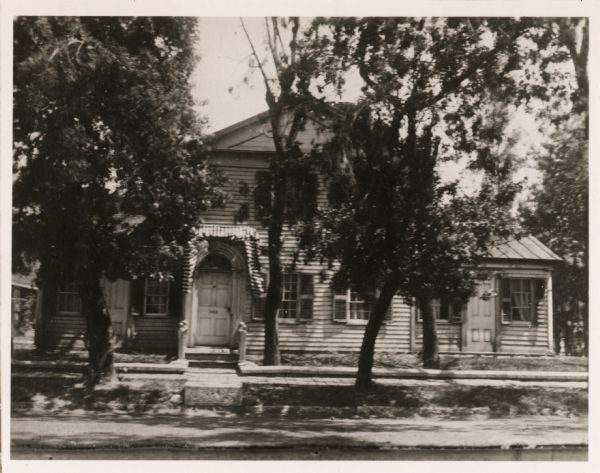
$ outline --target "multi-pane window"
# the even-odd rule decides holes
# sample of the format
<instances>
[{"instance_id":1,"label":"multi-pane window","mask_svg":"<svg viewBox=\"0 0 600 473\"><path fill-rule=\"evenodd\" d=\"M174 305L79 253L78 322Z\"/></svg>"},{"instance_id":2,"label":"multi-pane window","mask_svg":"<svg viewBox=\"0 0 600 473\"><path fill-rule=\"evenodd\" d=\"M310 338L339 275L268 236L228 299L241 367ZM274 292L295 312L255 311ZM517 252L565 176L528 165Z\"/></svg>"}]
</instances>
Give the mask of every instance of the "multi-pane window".
<instances>
[{"instance_id":1,"label":"multi-pane window","mask_svg":"<svg viewBox=\"0 0 600 473\"><path fill-rule=\"evenodd\" d=\"M448 322L458 322L462 321L464 313L466 312L466 305L458 301L452 302L443 301L439 299L433 299L431 302L431 310L436 320ZM421 311L417 306L416 311L418 321L422 321L422 315Z\"/></svg>"},{"instance_id":2,"label":"multi-pane window","mask_svg":"<svg viewBox=\"0 0 600 473\"><path fill-rule=\"evenodd\" d=\"M536 310L537 302L544 297L544 280L540 279L507 278L502 280L502 320L505 322L535 322L536 318Z\"/></svg>"},{"instance_id":3,"label":"multi-pane window","mask_svg":"<svg viewBox=\"0 0 600 473\"><path fill-rule=\"evenodd\" d=\"M374 294L367 298L363 298L358 292L349 289L347 290L338 290L334 293L333 310L333 320L338 322L355 323L359 323L368 321L374 308L375 295ZM386 312L386 318L389 318L391 311Z\"/></svg>"},{"instance_id":4,"label":"multi-pane window","mask_svg":"<svg viewBox=\"0 0 600 473\"><path fill-rule=\"evenodd\" d=\"M278 317L283 320L310 320L313 316L313 304L314 296L313 275L309 274L295 273L284 273L282 284L282 297L280 307L278 313ZM253 319L261 319L264 317L265 297L255 300L253 308Z\"/></svg>"},{"instance_id":5,"label":"multi-pane window","mask_svg":"<svg viewBox=\"0 0 600 473\"><path fill-rule=\"evenodd\" d=\"M282 299L278 315L280 319L295 320L303 320L312 318L314 293L313 282L313 276L309 274L293 273L284 273L283 277L282 292Z\"/></svg>"},{"instance_id":6,"label":"multi-pane window","mask_svg":"<svg viewBox=\"0 0 600 473\"><path fill-rule=\"evenodd\" d=\"M154 316L164 316L168 315L179 316L176 297L174 298L172 292L173 288L171 282L150 278L132 281L131 290L131 311L132 315L137 316L147 315Z\"/></svg>"},{"instance_id":7,"label":"multi-pane window","mask_svg":"<svg viewBox=\"0 0 600 473\"><path fill-rule=\"evenodd\" d=\"M145 285L145 295L144 300L145 308L144 313L147 315L168 315L169 293L169 281L161 281L154 279L147 279Z\"/></svg>"},{"instance_id":8,"label":"multi-pane window","mask_svg":"<svg viewBox=\"0 0 600 473\"><path fill-rule=\"evenodd\" d=\"M57 295L57 308L59 315L80 315L81 311L81 298L74 282L70 282L62 285L59 289Z\"/></svg>"}]
</instances>

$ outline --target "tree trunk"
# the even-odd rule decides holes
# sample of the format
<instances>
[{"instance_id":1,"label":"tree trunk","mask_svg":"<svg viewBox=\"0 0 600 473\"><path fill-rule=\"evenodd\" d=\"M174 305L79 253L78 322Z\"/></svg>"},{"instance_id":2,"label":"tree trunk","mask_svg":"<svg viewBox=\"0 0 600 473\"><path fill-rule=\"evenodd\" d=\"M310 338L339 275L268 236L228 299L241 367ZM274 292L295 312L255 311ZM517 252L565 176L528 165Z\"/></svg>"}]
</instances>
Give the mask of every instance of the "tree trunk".
<instances>
[{"instance_id":1,"label":"tree trunk","mask_svg":"<svg viewBox=\"0 0 600 473\"><path fill-rule=\"evenodd\" d=\"M100 383L109 383L116 380L116 373L114 365L114 359L112 341L112 326L110 316L105 301L101 286L101 276L90 269L82 278L80 286L80 292L82 304L82 311L86 321L89 357L87 382L92 385Z\"/></svg>"},{"instance_id":2,"label":"tree trunk","mask_svg":"<svg viewBox=\"0 0 600 473\"><path fill-rule=\"evenodd\" d=\"M418 297L418 306L422 316L423 324L423 368L438 369L440 368L440 361L438 349L438 345L435 318L432 309L430 297Z\"/></svg>"},{"instance_id":3,"label":"tree trunk","mask_svg":"<svg viewBox=\"0 0 600 473\"><path fill-rule=\"evenodd\" d=\"M355 384L356 388L360 390L367 390L373 387L372 378L372 372L374 357L375 345L377 337L392 299L398 288L397 284L393 281L388 280L383 287L379 296L376 301L375 306L372 312L366 327L360 351L357 376Z\"/></svg>"},{"instance_id":4,"label":"tree trunk","mask_svg":"<svg viewBox=\"0 0 600 473\"><path fill-rule=\"evenodd\" d=\"M280 365L280 355L278 333L278 324L277 315L281 300L283 272L281 262L281 251L282 247L281 236L282 224L272 220L268 233L269 282L265 304L264 324L265 328L263 365Z\"/></svg>"}]
</instances>

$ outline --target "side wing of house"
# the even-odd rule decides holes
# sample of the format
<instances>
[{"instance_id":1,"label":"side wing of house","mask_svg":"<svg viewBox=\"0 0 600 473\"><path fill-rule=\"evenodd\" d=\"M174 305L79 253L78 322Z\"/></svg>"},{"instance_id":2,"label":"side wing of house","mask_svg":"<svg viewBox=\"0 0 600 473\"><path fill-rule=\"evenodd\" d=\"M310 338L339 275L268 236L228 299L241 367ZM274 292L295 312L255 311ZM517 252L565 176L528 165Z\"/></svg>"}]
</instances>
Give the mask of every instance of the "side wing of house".
<instances>
[{"instance_id":1,"label":"side wing of house","mask_svg":"<svg viewBox=\"0 0 600 473\"><path fill-rule=\"evenodd\" d=\"M433 303L440 352L533 354L547 354L553 352L552 315L552 266L561 259L531 235L523 238L502 243L494 248L483 270L487 277L477 282L476 292L465 305L454 305L438 301ZM415 332L412 334L415 350L420 350L422 346L422 324L417 311L413 310Z\"/></svg>"}]
</instances>

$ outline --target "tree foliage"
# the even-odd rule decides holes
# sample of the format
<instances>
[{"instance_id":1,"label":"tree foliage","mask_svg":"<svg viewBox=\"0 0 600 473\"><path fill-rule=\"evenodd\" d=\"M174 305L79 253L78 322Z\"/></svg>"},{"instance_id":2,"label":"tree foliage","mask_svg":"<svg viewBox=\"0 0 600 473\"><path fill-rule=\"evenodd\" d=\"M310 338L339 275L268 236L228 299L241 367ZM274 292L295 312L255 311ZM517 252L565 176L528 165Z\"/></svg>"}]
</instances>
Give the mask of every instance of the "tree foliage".
<instances>
[{"instance_id":1,"label":"tree foliage","mask_svg":"<svg viewBox=\"0 0 600 473\"><path fill-rule=\"evenodd\" d=\"M424 366L433 367L439 363L434 320L430 305L432 298L465 300L473 290L477 267L494 241L515 233L509 210L520 185L514 181L515 158L511 151L512 139L504 134L511 104L542 98L547 89L523 86L531 82L522 70L538 57L530 54L529 42L544 36L544 29L531 20L460 18L335 18L316 21L312 35L328 81L342 88L346 77L340 71L355 70L363 82L360 105L342 111L331 150L333 177L330 183L330 207L320 216L318 253L339 265L334 284L359 287L366 293L381 289L364 335L356 386L369 387L375 341L393 294L399 293L410 300L416 299L424 318ZM468 190L460 182L444 179L443 165L459 163L466 172L461 181L473 184Z\"/></svg>"},{"instance_id":2,"label":"tree foliage","mask_svg":"<svg viewBox=\"0 0 600 473\"><path fill-rule=\"evenodd\" d=\"M316 78L318 64L307 46L308 40L303 34L300 18L274 18L265 18L266 53L260 54L242 22L252 53L254 66L259 69L265 88L265 97L268 108L269 120L275 152L271 156L267 170L257 173L257 185L253 192L257 217L268 232L267 248L269 264L269 275L264 317L265 329L264 364L271 365L280 363L277 316L281 300L284 267L282 259L284 225L290 227L311 220L316 210L319 163L317 158L318 146L307 150L298 139L312 113L319 109L319 102L314 98L312 86Z\"/></svg>"},{"instance_id":3,"label":"tree foliage","mask_svg":"<svg viewBox=\"0 0 600 473\"><path fill-rule=\"evenodd\" d=\"M555 90L561 90L538 113L543 131L551 137L537 157L538 166L542 176L541 184L535 188L528 202L520 207L524 226L565 259L564 263L556 269L554 277L555 340L556 348L560 347L561 339L564 339L566 351L570 354L579 354L581 341L579 337L583 338L583 352L587 353L588 334L589 218L589 194L588 153L589 127L587 59L588 53L588 20L581 18L563 18L552 20L548 42L540 45L546 58L544 71L561 63L565 75L571 78L571 85L559 76Z\"/></svg>"},{"instance_id":4,"label":"tree foliage","mask_svg":"<svg viewBox=\"0 0 600 473\"><path fill-rule=\"evenodd\" d=\"M20 17L14 21L14 132L13 254L16 267L34 259L41 262L39 277L44 285L56 287L61 281L71 280L77 283L86 317L93 379L111 372L110 321L100 289L100 278L134 277L149 272L166 278L173 272L172 261L177 258L204 210L221 201L220 180L207 165L200 136L200 121L193 110L189 79L196 62L194 50L196 20L189 18L168 18Z\"/></svg>"}]
</instances>

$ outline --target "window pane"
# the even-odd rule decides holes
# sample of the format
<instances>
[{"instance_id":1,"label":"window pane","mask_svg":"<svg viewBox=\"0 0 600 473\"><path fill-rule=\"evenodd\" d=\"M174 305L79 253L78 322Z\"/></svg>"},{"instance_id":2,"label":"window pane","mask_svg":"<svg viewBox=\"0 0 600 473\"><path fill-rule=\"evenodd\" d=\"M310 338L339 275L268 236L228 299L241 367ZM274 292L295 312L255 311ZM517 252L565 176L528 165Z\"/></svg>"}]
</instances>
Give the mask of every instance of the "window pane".
<instances>
[{"instance_id":1,"label":"window pane","mask_svg":"<svg viewBox=\"0 0 600 473\"><path fill-rule=\"evenodd\" d=\"M346 301L337 299L334 302L334 320L346 320Z\"/></svg>"},{"instance_id":2,"label":"window pane","mask_svg":"<svg viewBox=\"0 0 600 473\"><path fill-rule=\"evenodd\" d=\"M296 301L282 301L281 306L279 312L279 317L284 318L296 318Z\"/></svg>"},{"instance_id":3,"label":"window pane","mask_svg":"<svg viewBox=\"0 0 600 473\"><path fill-rule=\"evenodd\" d=\"M297 296L297 285L298 275L295 273L284 273L283 278L283 287L282 300L278 314L279 317L285 319L296 319L296 309L298 297Z\"/></svg>"},{"instance_id":4,"label":"window pane","mask_svg":"<svg viewBox=\"0 0 600 473\"><path fill-rule=\"evenodd\" d=\"M372 303L369 301L363 301L358 293L354 291L350 291L349 312L349 320L368 320L370 317L372 309Z\"/></svg>"},{"instance_id":5,"label":"window pane","mask_svg":"<svg viewBox=\"0 0 600 473\"><path fill-rule=\"evenodd\" d=\"M305 274L301 274L300 277L300 294L303 295L312 295L313 293L313 275Z\"/></svg>"},{"instance_id":6,"label":"window pane","mask_svg":"<svg viewBox=\"0 0 600 473\"><path fill-rule=\"evenodd\" d=\"M80 314L81 310L81 299L77 290L76 285L72 282L64 284L58 292L57 297L58 314L66 314L73 315Z\"/></svg>"},{"instance_id":7,"label":"window pane","mask_svg":"<svg viewBox=\"0 0 600 473\"><path fill-rule=\"evenodd\" d=\"M302 299L300 302L300 318L303 319L311 319L313 314L312 315L313 309L313 303L312 299L306 298L308 299Z\"/></svg>"},{"instance_id":8,"label":"window pane","mask_svg":"<svg viewBox=\"0 0 600 473\"><path fill-rule=\"evenodd\" d=\"M166 315L168 307L169 281L161 281L154 279L147 279L146 283L145 306L145 313L153 315Z\"/></svg>"}]
</instances>

